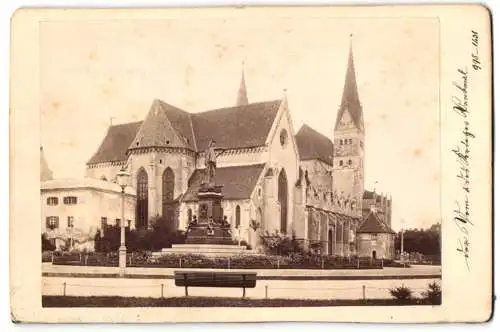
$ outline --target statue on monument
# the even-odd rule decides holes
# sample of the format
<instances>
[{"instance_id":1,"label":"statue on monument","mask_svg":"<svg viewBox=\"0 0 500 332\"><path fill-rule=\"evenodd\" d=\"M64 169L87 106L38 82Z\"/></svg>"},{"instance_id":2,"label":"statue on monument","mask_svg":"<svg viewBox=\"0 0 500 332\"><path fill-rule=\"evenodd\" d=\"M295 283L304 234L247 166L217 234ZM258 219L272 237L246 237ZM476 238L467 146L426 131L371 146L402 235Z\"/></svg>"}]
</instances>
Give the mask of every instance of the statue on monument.
<instances>
[{"instance_id":1,"label":"statue on monument","mask_svg":"<svg viewBox=\"0 0 500 332\"><path fill-rule=\"evenodd\" d=\"M218 156L224 152L224 150L223 150L217 154L216 155L215 149L216 151L215 143L217 143L213 140L211 140L205 152L205 161L206 171L205 182L210 186L214 185L215 171L217 166L216 164L216 160Z\"/></svg>"}]
</instances>

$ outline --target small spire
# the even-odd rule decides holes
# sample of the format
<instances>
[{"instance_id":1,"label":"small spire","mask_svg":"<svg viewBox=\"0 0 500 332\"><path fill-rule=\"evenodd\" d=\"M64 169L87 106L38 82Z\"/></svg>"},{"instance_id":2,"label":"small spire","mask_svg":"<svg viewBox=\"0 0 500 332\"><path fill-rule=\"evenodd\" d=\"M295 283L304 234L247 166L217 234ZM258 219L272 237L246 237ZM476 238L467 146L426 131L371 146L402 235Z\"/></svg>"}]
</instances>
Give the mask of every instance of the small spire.
<instances>
[{"instance_id":1,"label":"small spire","mask_svg":"<svg viewBox=\"0 0 500 332\"><path fill-rule=\"evenodd\" d=\"M45 157L43 148L44 147L40 146L40 181L45 181L54 179L53 178L53 174L49 167Z\"/></svg>"},{"instance_id":2,"label":"small spire","mask_svg":"<svg viewBox=\"0 0 500 332\"><path fill-rule=\"evenodd\" d=\"M287 88L284 88L283 91L283 102L286 107L288 106L287 90Z\"/></svg>"},{"instance_id":3,"label":"small spire","mask_svg":"<svg viewBox=\"0 0 500 332\"><path fill-rule=\"evenodd\" d=\"M245 79L244 70L244 61L242 61L242 71L240 85L237 97L237 100L236 105L238 106L247 105L248 103L247 91Z\"/></svg>"}]
</instances>

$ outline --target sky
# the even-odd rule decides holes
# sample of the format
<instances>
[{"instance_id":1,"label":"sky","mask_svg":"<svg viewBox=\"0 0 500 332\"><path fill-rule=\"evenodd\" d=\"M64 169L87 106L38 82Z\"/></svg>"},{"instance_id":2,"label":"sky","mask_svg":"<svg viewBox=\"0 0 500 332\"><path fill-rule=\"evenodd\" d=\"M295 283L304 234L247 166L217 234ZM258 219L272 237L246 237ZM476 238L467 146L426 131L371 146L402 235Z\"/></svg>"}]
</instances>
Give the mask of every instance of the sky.
<instances>
[{"instance_id":1,"label":"sky","mask_svg":"<svg viewBox=\"0 0 500 332\"><path fill-rule=\"evenodd\" d=\"M240 82L243 61L249 101L254 102L283 98L285 88L295 131L304 123L331 138L343 87L351 33L358 87L365 120L365 188L372 191L376 180L376 192L389 193L393 199L393 229L399 230L403 219L406 228L426 228L440 220L439 53L437 20L420 18L374 19L310 18L299 19L217 19L70 21L43 22L40 30L41 106L41 142L50 168L58 178L84 177L86 163L97 149L111 121L115 124L143 120L154 99L160 99L190 112L196 112L234 105Z\"/></svg>"}]
</instances>

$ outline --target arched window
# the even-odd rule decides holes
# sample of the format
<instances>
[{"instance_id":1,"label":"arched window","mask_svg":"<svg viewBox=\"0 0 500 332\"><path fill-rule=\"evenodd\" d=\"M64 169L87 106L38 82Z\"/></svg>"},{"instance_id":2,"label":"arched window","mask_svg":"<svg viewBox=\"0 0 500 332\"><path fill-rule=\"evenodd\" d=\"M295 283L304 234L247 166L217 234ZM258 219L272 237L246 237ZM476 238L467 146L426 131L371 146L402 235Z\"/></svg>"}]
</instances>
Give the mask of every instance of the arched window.
<instances>
[{"instance_id":1,"label":"arched window","mask_svg":"<svg viewBox=\"0 0 500 332\"><path fill-rule=\"evenodd\" d=\"M263 220L262 209L259 207L257 210L256 217L256 221L260 228L263 229L264 229Z\"/></svg>"},{"instance_id":2,"label":"arched window","mask_svg":"<svg viewBox=\"0 0 500 332\"><path fill-rule=\"evenodd\" d=\"M188 223L192 221L192 210L190 207L187 212Z\"/></svg>"},{"instance_id":3,"label":"arched window","mask_svg":"<svg viewBox=\"0 0 500 332\"><path fill-rule=\"evenodd\" d=\"M141 167L137 174L137 189L136 220L136 224L138 228L147 227L148 223L148 177L147 173L144 168Z\"/></svg>"},{"instance_id":4,"label":"arched window","mask_svg":"<svg viewBox=\"0 0 500 332\"><path fill-rule=\"evenodd\" d=\"M340 160L339 162L339 166L343 166L343 160Z\"/></svg>"},{"instance_id":5,"label":"arched window","mask_svg":"<svg viewBox=\"0 0 500 332\"><path fill-rule=\"evenodd\" d=\"M168 167L164 170L162 178L162 184L163 202L168 202L173 200L174 198L174 188L175 182L174 184L175 178L174 173L170 167Z\"/></svg>"},{"instance_id":6,"label":"arched window","mask_svg":"<svg viewBox=\"0 0 500 332\"><path fill-rule=\"evenodd\" d=\"M344 140L340 139L340 145L343 145L343 141Z\"/></svg>"},{"instance_id":7,"label":"arched window","mask_svg":"<svg viewBox=\"0 0 500 332\"><path fill-rule=\"evenodd\" d=\"M349 144L352 144L352 139L349 139Z\"/></svg>"},{"instance_id":8,"label":"arched window","mask_svg":"<svg viewBox=\"0 0 500 332\"><path fill-rule=\"evenodd\" d=\"M278 200L280 204L280 231L286 235L287 229L288 204L288 190L287 177L284 169L283 168L279 174L278 181Z\"/></svg>"},{"instance_id":9,"label":"arched window","mask_svg":"<svg viewBox=\"0 0 500 332\"><path fill-rule=\"evenodd\" d=\"M328 232L328 246L327 251L328 255L333 255L333 249L334 251L333 244L333 230L330 228Z\"/></svg>"},{"instance_id":10,"label":"arched window","mask_svg":"<svg viewBox=\"0 0 500 332\"><path fill-rule=\"evenodd\" d=\"M352 165L352 160L350 159L349 158L348 163L349 166Z\"/></svg>"},{"instance_id":11,"label":"arched window","mask_svg":"<svg viewBox=\"0 0 500 332\"><path fill-rule=\"evenodd\" d=\"M175 178L174 173L170 167L167 167L164 171L162 177L162 201L163 215L168 223L171 225L174 225L175 213L174 190L175 182Z\"/></svg>"},{"instance_id":12,"label":"arched window","mask_svg":"<svg viewBox=\"0 0 500 332\"><path fill-rule=\"evenodd\" d=\"M235 211L235 227L238 228L239 228L241 221L241 210L239 205L237 205Z\"/></svg>"}]
</instances>

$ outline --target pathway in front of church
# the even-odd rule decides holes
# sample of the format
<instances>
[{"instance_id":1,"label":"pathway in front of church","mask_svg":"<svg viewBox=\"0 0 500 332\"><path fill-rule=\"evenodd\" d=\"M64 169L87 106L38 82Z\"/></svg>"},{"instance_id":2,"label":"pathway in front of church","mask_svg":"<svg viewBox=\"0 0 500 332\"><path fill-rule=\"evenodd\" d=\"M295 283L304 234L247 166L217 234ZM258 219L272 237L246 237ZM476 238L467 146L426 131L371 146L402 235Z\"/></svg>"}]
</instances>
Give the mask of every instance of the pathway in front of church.
<instances>
[{"instance_id":1,"label":"pathway in front of church","mask_svg":"<svg viewBox=\"0 0 500 332\"><path fill-rule=\"evenodd\" d=\"M392 298L388 289L404 285L409 287L417 298L427 289L429 283L436 281L440 283L440 279L416 279L398 280L390 279L388 280L299 280L258 280L255 288L247 289L246 294L247 298L279 298L302 299L363 299L363 289L366 299ZM137 279L115 278L87 278L43 277L42 295L61 295L65 294L69 296L112 296L135 297L184 297L184 287L176 287L173 279ZM189 288L189 296L241 297L243 290L232 288L194 288Z\"/></svg>"},{"instance_id":2,"label":"pathway in front of church","mask_svg":"<svg viewBox=\"0 0 500 332\"><path fill-rule=\"evenodd\" d=\"M256 271L259 277L274 277L278 276L282 277L307 276L315 277L313 276L352 277L368 277L409 276L432 276L441 275L441 266L423 265L414 265L410 268L390 268L367 270L312 270L286 269L254 270L233 270L236 271ZM90 275L94 274L98 275L117 274L120 270L116 267L73 266L57 265L53 265L50 263L42 263L42 273L46 274L57 275L77 274L78 275ZM127 274L139 277L156 276L160 275L167 276L173 276L173 272L180 269L176 268L146 268L128 267ZM209 271L212 269L188 269L191 270L198 270ZM218 270L213 271L227 271L227 269Z\"/></svg>"},{"instance_id":3,"label":"pathway in front of church","mask_svg":"<svg viewBox=\"0 0 500 332\"><path fill-rule=\"evenodd\" d=\"M419 296L427 288L428 284L434 281L441 282L441 266L425 266L421 265L408 268L387 268L374 270L254 270L258 276L257 287L246 291L249 298L265 298L267 293L267 298L326 299L363 299L363 285L366 298L390 298L389 288L405 285L414 291L415 296ZM154 268L127 268L128 278L117 278L118 268L106 267L57 266L46 263L42 267L43 275L43 282L42 293L46 295L62 295L65 289L66 295L85 296L113 296L162 297L171 297L184 296L184 288L175 286L172 276L174 271L180 269ZM241 289L213 288L190 288L189 293L193 296L241 297ZM286 277L303 277L310 280L275 280L281 278L286 279ZM337 280L312 280L317 277L329 278Z\"/></svg>"}]
</instances>

